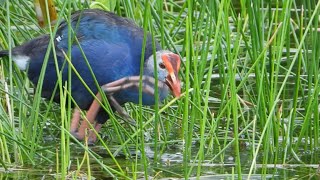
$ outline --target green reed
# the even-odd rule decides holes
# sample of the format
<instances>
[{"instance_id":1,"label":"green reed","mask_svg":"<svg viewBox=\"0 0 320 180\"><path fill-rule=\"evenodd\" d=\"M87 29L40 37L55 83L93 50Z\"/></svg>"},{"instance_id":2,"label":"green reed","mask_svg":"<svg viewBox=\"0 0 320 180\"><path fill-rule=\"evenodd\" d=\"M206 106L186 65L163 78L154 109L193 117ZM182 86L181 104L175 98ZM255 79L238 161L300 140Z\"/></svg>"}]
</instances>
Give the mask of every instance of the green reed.
<instances>
[{"instance_id":1,"label":"green reed","mask_svg":"<svg viewBox=\"0 0 320 180\"><path fill-rule=\"evenodd\" d=\"M245 179L258 175L264 178L278 170L269 165L296 164L317 164L320 158L314 155L309 159L301 158L306 151L316 154L319 147L319 107L318 103L319 85L319 55L320 51L318 21L320 3L314 0L308 1L275 1L251 0L232 1L228 0L218 1L195 0L111 1L68 1L56 0L59 20L68 19L73 11L92 7L103 8L124 17L129 17L147 32L151 32L154 42L158 41L163 49L168 49L181 55L182 60L180 78L183 83L180 99L170 98L158 105L150 107L128 103L124 107L137 122L137 127L119 123L121 117L112 112L105 96L101 103L102 107L110 113L110 119L98 137L100 141L95 147L90 147L84 142L79 142L68 132L72 111L70 104L73 100L69 83L59 81L56 90L60 95L61 105L53 104L53 99L45 100L40 97L42 81L35 87L28 80L25 73L19 71L17 67L9 60L11 56L0 61L0 165L7 169L17 165L24 166L42 164L55 164L56 177L78 177L82 174L86 174L88 178L95 177L95 167L101 169L106 176L126 179L174 177L199 178L206 174L207 166L218 164L225 168L215 168L216 174L230 174L232 178ZM38 27L31 1L8 1L0 1L0 49L10 49L15 46L42 34L49 33L52 39L49 46L52 47L58 23L51 28L42 28ZM183 157L182 162L164 162L161 156L171 151L173 146ZM69 81L73 69L71 51L65 53L69 72ZM106 161L99 152L104 152L111 160ZM69 47L71 47L72 33L70 28L69 35ZM147 152L149 148L154 152L151 159ZM44 79L45 65L39 78ZM231 163L233 168L223 166L226 162ZM73 157L76 152L81 151L81 156ZM49 138L53 139L50 145L46 144ZM48 62L49 50L44 61ZM177 166L179 170L170 169ZM35 93L29 92L35 88ZM60 73L57 66L58 78Z\"/></svg>"}]
</instances>

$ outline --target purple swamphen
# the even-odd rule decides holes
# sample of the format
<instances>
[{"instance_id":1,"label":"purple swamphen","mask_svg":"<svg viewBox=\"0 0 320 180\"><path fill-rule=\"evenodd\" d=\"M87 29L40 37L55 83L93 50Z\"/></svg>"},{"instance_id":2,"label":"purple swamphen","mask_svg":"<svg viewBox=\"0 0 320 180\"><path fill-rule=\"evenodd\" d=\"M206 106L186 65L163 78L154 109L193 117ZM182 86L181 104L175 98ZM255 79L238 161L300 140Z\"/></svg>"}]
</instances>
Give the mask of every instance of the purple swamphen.
<instances>
[{"instance_id":1,"label":"purple swamphen","mask_svg":"<svg viewBox=\"0 0 320 180\"><path fill-rule=\"evenodd\" d=\"M110 12L95 9L78 11L72 14L70 21L72 29L71 32L71 49L68 48L68 25L67 21L62 21L59 26L56 34L54 38L54 43L49 51L49 57L45 71L41 94L42 97L49 98L53 97L55 102L60 102L60 97L59 90L55 91L54 90L58 82L58 74L61 74L62 84L68 80L68 67L72 67L71 74L71 96L77 104L74 111L70 131L78 140L83 140L85 136L85 129L89 128L89 124L84 119L79 126L80 118L80 109L87 110L86 118L92 124L96 131L99 131L102 125L109 117L108 113L100 108L101 95L98 93L100 86L105 93L112 109L117 111L120 115L127 116L126 112L120 106L127 102L139 103L140 67L144 34L144 30L128 19L120 17ZM155 75L154 70L157 70L158 82L159 101L165 99L171 91L174 96L180 97L180 81L178 77L178 73L180 66L180 56L169 51L163 50L156 43L156 58L153 54L152 39L148 33L144 58L142 82L143 89L142 96L142 103L145 105L154 105L155 101L154 93L155 83ZM20 69L26 71L29 78L35 86L38 84L40 74L48 47L50 43L50 35L43 35L12 49L12 59ZM89 131L89 141L92 143L96 141L96 136L94 132ZM8 56L8 51L4 50L0 52L0 57ZM71 59L69 62L67 56L68 51L71 51ZM96 94L96 98L88 91L87 87ZM56 53L56 62L53 53L54 49ZM154 67L154 58L158 67ZM59 70L57 74L57 66Z\"/></svg>"}]
</instances>

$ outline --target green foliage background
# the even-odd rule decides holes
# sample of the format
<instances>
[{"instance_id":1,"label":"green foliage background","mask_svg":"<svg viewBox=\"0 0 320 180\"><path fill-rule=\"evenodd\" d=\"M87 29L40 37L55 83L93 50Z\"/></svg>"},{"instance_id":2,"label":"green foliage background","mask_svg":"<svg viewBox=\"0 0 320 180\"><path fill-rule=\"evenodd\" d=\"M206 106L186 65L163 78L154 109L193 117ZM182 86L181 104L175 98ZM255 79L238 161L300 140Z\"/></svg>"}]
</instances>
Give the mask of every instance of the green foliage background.
<instances>
[{"instance_id":1,"label":"green foliage background","mask_svg":"<svg viewBox=\"0 0 320 180\"><path fill-rule=\"evenodd\" d=\"M183 96L179 99L168 98L161 106L151 107L144 107L140 105L126 104L125 108L138 123L139 127L135 128L118 122L122 119L115 114L105 126L101 135L101 142L94 147L89 147L83 142L71 142L68 130L72 111L70 107L60 106L48 100L43 100L24 74L8 59L0 60L0 154L0 163L5 170L17 171L21 168L33 167L39 170L39 174L58 178L79 177L120 177L125 179L173 177L198 177L215 174L224 174L221 178L242 178L280 176L284 178L294 176L316 178L317 174L315 168L319 161L319 38L319 2L315 0L305 1L275 1L251 0L230 1L192 0L114 1L65 1L55 0L60 19L67 19L71 12L76 10L96 7L112 11L121 16L131 18L139 25L152 34L162 47L180 54L183 60L180 77L183 82ZM41 34L48 33L54 34L56 28L38 28L32 1L16 0L0 0L0 48L9 49ZM169 154L180 154L180 160L169 159L165 162L163 156ZM62 102L66 103L68 95L61 81ZM300 169L284 169L276 167L284 165L288 166L296 164ZM53 170L43 172L48 167Z\"/></svg>"}]
</instances>

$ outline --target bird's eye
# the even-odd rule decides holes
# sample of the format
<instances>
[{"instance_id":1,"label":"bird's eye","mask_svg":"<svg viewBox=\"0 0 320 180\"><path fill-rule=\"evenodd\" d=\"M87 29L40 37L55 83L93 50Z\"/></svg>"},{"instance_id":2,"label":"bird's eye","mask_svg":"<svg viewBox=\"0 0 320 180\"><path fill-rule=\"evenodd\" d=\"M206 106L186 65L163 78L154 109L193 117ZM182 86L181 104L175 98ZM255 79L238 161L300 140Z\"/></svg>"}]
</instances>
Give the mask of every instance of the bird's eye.
<instances>
[{"instance_id":1,"label":"bird's eye","mask_svg":"<svg viewBox=\"0 0 320 180\"><path fill-rule=\"evenodd\" d=\"M163 63L159 63L159 67L162 69L165 69L165 65Z\"/></svg>"}]
</instances>

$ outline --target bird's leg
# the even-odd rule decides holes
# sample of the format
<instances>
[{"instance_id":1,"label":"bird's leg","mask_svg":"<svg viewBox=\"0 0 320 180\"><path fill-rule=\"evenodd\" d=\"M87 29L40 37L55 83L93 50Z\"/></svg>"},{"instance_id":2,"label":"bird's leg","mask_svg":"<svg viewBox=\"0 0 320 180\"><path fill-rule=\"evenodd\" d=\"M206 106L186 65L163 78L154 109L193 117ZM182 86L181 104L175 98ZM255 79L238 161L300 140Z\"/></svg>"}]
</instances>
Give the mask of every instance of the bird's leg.
<instances>
[{"instance_id":1,"label":"bird's leg","mask_svg":"<svg viewBox=\"0 0 320 180\"><path fill-rule=\"evenodd\" d=\"M75 107L73 114L70 127L70 132L75 138L79 140L83 140L85 136L85 129L89 129L90 126L86 120L82 120L79 129L78 128L78 127L81 117L80 109L76 108ZM97 138L94 132L89 131L89 134L88 143L91 144L96 141L96 137ZM100 130L102 125L97 123L95 126L96 131L98 131ZM88 118L93 118L91 117L94 116L94 112L91 110ZM94 120L96 118L94 117L93 117Z\"/></svg>"},{"instance_id":2,"label":"bird's leg","mask_svg":"<svg viewBox=\"0 0 320 180\"><path fill-rule=\"evenodd\" d=\"M133 120L130 123L131 118L127 113L121 106L114 98L112 94L119 91L133 87L139 88L140 80L140 76L129 76L131 77L126 77L107 84L101 86L102 90L107 94L110 103L123 118L127 120L129 119L129 124L135 124ZM97 93L96 97L93 101L86 115L87 120L82 121L80 126L76 132L76 128L79 122L80 116L80 111L78 110L74 112L74 116L72 120L71 129L71 133L79 140L83 140L85 136L85 130L90 128L88 123L94 124L94 121L100 108L101 97L100 93ZM143 82L148 82L143 85L143 92L154 95L154 90L149 84L155 84L155 79L151 77L147 76L143 76L142 79ZM94 143L97 138L95 133L91 130L89 133L89 142ZM94 128L98 132L100 131L102 124L96 123ZM158 86L160 87L166 85L163 83L159 83Z\"/></svg>"},{"instance_id":3,"label":"bird's leg","mask_svg":"<svg viewBox=\"0 0 320 180\"><path fill-rule=\"evenodd\" d=\"M129 77L125 77L110 83L101 86L101 88L108 96L109 103L114 107L121 117L123 117L125 121L132 125L135 125L135 122L122 107L112 95L114 93L121 90L127 89L133 87L138 89L140 84L140 76L131 76ZM155 79L151 77L147 76L143 76L142 79L144 83L142 89L142 91L149 94L153 96L154 94L154 90L152 86L150 86L155 84ZM159 88L160 87L166 85L163 83L158 83ZM147 85L150 84L152 85Z\"/></svg>"},{"instance_id":4,"label":"bird's leg","mask_svg":"<svg viewBox=\"0 0 320 180\"><path fill-rule=\"evenodd\" d=\"M77 132L73 133L78 140L83 140L85 136L85 133L86 129L90 130L90 126L89 123L94 124L95 121L94 121L100 108L100 105L98 101L94 100L86 114L86 119L88 120L82 120ZM92 139L96 139L96 137L92 137L96 135L94 134L96 133L89 131L89 142L96 142L91 140ZM98 92L97 97L100 101L101 97L100 94ZM98 127L98 122L95 126L95 128ZM101 128L102 127L99 127L97 133ZM91 137L93 138L90 138Z\"/></svg>"},{"instance_id":5,"label":"bird's leg","mask_svg":"<svg viewBox=\"0 0 320 180\"><path fill-rule=\"evenodd\" d=\"M88 144L90 145L95 143L97 139L97 135L96 134L93 130L89 130ZM94 127L95 131L98 132L101 130L102 126L102 124L98 123L96 123Z\"/></svg>"},{"instance_id":6,"label":"bird's leg","mask_svg":"<svg viewBox=\"0 0 320 180\"><path fill-rule=\"evenodd\" d=\"M107 84L101 86L101 88L107 95L107 97L111 106L114 107L121 117L123 117L125 121L132 125L135 125L135 122L117 101L112 95L114 93L122 90L127 89L132 87L139 88L140 80L140 76L131 76L129 77L125 77ZM100 94L98 92L96 96L96 97L87 113L87 120L91 119L92 121L89 121L92 123L97 114L98 110L90 108L95 108L99 109L100 105L99 101L101 102L102 99ZM147 76L143 76L141 81L145 82L142 89L142 91L151 95L154 95L154 88L147 84L151 84L155 85L155 79L151 77ZM166 85L163 83L159 83L158 86L160 87Z\"/></svg>"},{"instance_id":7,"label":"bird's leg","mask_svg":"<svg viewBox=\"0 0 320 180\"><path fill-rule=\"evenodd\" d=\"M112 94L121 90L127 89L132 87L139 88L140 82L140 76L131 76L129 77L125 77L110 83L101 86L102 90L107 94ZM142 80L144 83L142 88L143 92L147 93L151 95L154 95L154 89L147 83L154 85L155 83L155 79L152 77L148 76L144 76L143 75ZM158 86L158 87L162 87L166 85L165 84L159 81Z\"/></svg>"},{"instance_id":8,"label":"bird's leg","mask_svg":"<svg viewBox=\"0 0 320 180\"><path fill-rule=\"evenodd\" d=\"M87 128L88 130L88 137L89 135L88 142L90 144L94 144L92 143L96 142L97 137L95 132L93 130L89 130L90 126L89 123L93 124L98 112L100 108L100 104L99 101L101 102L102 99L100 93L97 93L96 97L87 112L86 117L88 121L84 120L82 121L80 126L77 132L72 134L79 140L83 140L85 136L85 132ZM110 104L115 108L117 112L127 119L131 119L130 118L130 117L123 109L119 104L113 97L111 94L108 98L110 100ZM96 123L94 127L96 132L99 132L102 126L102 124L98 123ZM128 120L128 123L133 124L134 124L134 121L130 121ZM77 124L77 126L79 122L78 120Z\"/></svg>"},{"instance_id":9,"label":"bird's leg","mask_svg":"<svg viewBox=\"0 0 320 180\"><path fill-rule=\"evenodd\" d=\"M116 100L112 95L111 95L108 96L109 102L116 110L123 119L128 123L134 126L137 124L135 122L129 115Z\"/></svg>"},{"instance_id":10,"label":"bird's leg","mask_svg":"<svg viewBox=\"0 0 320 180\"><path fill-rule=\"evenodd\" d=\"M80 111L78 108L75 108L73 114L71 122L70 129L71 134L75 136L77 139L77 133L78 125L80 121L81 116Z\"/></svg>"}]
</instances>

